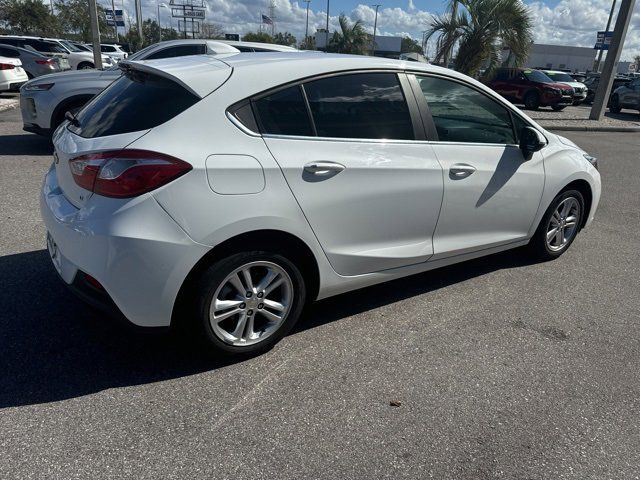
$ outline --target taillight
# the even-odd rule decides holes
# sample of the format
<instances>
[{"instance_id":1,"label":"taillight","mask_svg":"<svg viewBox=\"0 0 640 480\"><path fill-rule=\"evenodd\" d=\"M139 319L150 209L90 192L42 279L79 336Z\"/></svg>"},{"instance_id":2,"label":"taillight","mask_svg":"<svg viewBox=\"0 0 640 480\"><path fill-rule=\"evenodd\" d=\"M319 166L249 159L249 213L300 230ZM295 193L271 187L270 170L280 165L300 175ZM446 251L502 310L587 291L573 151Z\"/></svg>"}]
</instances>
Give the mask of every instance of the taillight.
<instances>
[{"instance_id":1,"label":"taillight","mask_svg":"<svg viewBox=\"0 0 640 480\"><path fill-rule=\"evenodd\" d=\"M0 63L0 70L8 70L16 68L14 64L4 63Z\"/></svg>"},{"instance_id":2,"label":"taillight","mask_svg":"<svg viewBox=\"0 0 640 480\"><path fill-rule=\"evenodd\" d=\"M53 59L49 58L45 59L41 59L34 61L38 64L43 65L52 65L56 63L57 62Z\"/></svg>"},{"instance_id":3,"label":"taillight","mask_svg":"<svg viewBox=\"0 0 640 480\"><path fill-rule=\"evenodd\" d=\"M79 186L100 195L117 198L124 198L133 197L155 189L172 181L191 170L193 166L183 161L165 154L143 150L137 150L131 149L112 152L104 152L85 155L74 158L69 161L74 180Z\"/></svg>"}]
</instances>

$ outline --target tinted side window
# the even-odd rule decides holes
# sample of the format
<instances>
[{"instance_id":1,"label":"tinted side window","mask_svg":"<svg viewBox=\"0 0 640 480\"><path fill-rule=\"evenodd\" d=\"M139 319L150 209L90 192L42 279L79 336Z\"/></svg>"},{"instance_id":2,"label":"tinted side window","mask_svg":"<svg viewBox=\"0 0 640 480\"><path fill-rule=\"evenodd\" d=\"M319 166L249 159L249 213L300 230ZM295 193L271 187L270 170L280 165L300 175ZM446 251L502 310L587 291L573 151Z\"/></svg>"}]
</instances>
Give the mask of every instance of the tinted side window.
<instances>
[{"instance_id":1,"label":"tinted side window","mask_svg":"<svg viewBox=\"0 0 640 480\"><path fill-rule=\"evenodd\" d=\"M16 50L6 47L1 47L0 45L0 56L2 56L12 58L19 58L20 56L19 52Z\"/></svg>"},{"instance_id":2,"label":"tinted side window","mask_svg":"<svg viewBox=\"0 0 640 480\"><path fill-rule=\"evenodd\" d=\"M135 72L130 72L119 78L86 106L77 116L80 127L68 127L73 131L86 138L92 138L144 130L149 129L164 123L187 109L198 101L198 97L173 81L154 75Z\"/></svg>"},{"instance_id":3,"label":"tinted side window","mask_svg":"<svg viewBox=\"0 0 640 480\"><path fill-rule=\"evenodd\" d=\"M205 52L204 45L182 45L167 48L156 52L147 57L146 59L158 59L174 57L188 56L193 55L204 54Z\"/></svg>"},{"instance_id":4,"label":"tinted side window","mask_svg":"<svg viewBox=\"0 0 640 480\"><path fill-rule=\"evenodd\" d=\"M114 47L110 46L101 46L101 52L115 52L116 50Z\"/></svg>"},{"instance_id":5,"label":"tinted side window","mask_svg":"<svg viewBox=\"0 0 640 480\"><path fill-rule=\"evenodd\" d=\"M408 107L403 94L397 75L393 73L362 73L329 77L309 82L304 84L318 136L326 137L384 139L414 139L413 128Z\"/></svg>"},{"instance_id":6,"label":"tinted side window","mask_svg":"<svg viewBox=\"0 0 640 480\"><path fill-rule=\"evenodd\" d=\"M296 85L257 99L254 103L255 110L260 122L260 129L261 133L303 136L313 136L313 131L300 85Z\"/></svg>"},{"instance_id":7,"label":"tinted side window","mask_svg":"<svg viewBox=\"0 0 640 480\"><path fill-rule=\"evenodd\" d=\"M426 98L440 141L483 143L516 144L510 115L506 108L487 96L469 87L459 83L434 77L417 77L422 91Z\"/></svg>"}]
</instances>

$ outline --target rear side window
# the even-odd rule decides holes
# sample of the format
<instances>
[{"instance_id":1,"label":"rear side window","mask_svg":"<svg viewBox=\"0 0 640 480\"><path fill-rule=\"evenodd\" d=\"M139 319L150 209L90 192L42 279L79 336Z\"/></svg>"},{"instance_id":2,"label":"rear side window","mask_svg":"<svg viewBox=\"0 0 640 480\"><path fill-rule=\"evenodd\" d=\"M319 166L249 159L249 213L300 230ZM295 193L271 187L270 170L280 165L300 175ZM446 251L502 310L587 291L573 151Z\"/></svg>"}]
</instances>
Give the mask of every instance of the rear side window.
<instances>
[{"instance_id":1,"label":"rear side window","mask_svg":"<svg viewBox=\"0 0 640 480\"><path fill-rule=\"evenodd\" d=\"M116 50L114 47L110 46L101 45L101 52L115 52Z\"/></svg>"},{"instance_id":2,"label":"rear side window","mask_svg":"<svg viewBox=\"0 0 640 480\"><path fill-rule=\"evenodd\" d=\"M254 101L254 107L260 123L260 133L302 136L313 136L313 131L300 85L296 85L275 92Z\"/></svg>"},{"instance_id":3,"label":"rear side window","mask_svg":"<svg viewBox=\"0 0 640 480\"><path fill-rule=\"evenodd\" d=\"M393 73L363 73L329 77L309 82L304 85L318 137L382 139L414 139L413 128L408 106L405 100L397 75Z\"/></svg>"},{"instance_id":4,"label":"rear side window","mask_svg":"<svg viewBox=\"0 0 640 480\"><path fill-rule=\"evenodd\" d=\"M68 127L74 132L86 138L100 137L150 129L166 122L195 104L200 99L196 95L171 80L155 75L131 71L119 78L102 93L87 105L77 116L79 127L73 126Z\"/></svg>"},{"instance_id":5,"label":"rear side window","mask_svg":"<svg viewBox=\"0 0 640 480\"><path fill-rule=\"evenodd\" d=\"M195 45L185 45L170 47L156 52L145 58L149 60L154 59L158 59L176 57L195 55L202 54L206 53L204 45L197 44Z\"/></svg>"},{"instance_id":6,"label":"rear side window","mask_svg":"<svg viewBox=\"0 0 640 480\"><path fill-rule=\"evenodd\" d=\"M12 58L19 58L20 56L19 51L6 47L1 47L0 45L0 56L2 56Z\"/></svg>"}]
</instances>

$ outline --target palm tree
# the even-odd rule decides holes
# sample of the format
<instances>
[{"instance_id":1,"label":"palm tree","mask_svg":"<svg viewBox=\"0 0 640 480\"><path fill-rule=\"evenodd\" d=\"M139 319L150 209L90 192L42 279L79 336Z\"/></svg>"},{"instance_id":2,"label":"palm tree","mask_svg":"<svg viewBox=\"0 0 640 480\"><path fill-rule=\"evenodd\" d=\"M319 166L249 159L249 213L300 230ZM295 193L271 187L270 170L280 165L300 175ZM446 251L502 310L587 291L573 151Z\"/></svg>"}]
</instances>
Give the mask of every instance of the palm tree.
<instances>
[{"instance_id":1,"label":"palm tree","mask_svg":"<svg viewBox=\"0 0 640 480\"><path fill-rule=\"evenodd\" d=\"M345 15L341 14L339 18L340 32L334 32L329 42L328 51L340 53L355 54L363 55L368 50L370 43L369 35L364 30L361 19L351 24Z\"/></svg>"},{"instance_id":2,"label":"palm tree","mask_svg":"<svg viewBox=\"0 0 640 480\"><path fill-rule=\"evenodd\" d=\"M437 64L458 43L458 51L456 61L456 70L474 77L486 63L490 71L499 65L501 47L508 47L510 51L509 55L515 65L522 65L527 57L532 38L532 23L529 9L519 0L456 0L460 8L455 15L448 13L434 18L427 33L427 39L439 32L435 60Z\"/></svg>"}]
</instances>

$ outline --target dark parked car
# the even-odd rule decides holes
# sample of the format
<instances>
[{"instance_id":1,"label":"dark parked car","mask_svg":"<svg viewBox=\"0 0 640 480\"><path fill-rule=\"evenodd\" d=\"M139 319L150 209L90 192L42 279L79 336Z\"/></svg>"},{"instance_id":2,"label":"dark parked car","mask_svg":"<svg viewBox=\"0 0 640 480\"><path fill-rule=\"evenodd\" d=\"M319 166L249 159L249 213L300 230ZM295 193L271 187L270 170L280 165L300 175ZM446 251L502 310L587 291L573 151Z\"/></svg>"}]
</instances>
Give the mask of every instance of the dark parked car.
<instances>
[{"instance_id":1,"label":"dark parked car","mask_svg":"<svg viewBox=\"0 0 640 480\"><path fill-rule=\"evenodd\" d=\"M640 111L640 78L636 78L626 85L623 85L613 90L609 104L610 111L617 114L623 108L638 110Z\"/></svg>"},{"instance_id":2,"label":"dark parked car","mask_svg":"<svg viewBox=\"0 0 640 480\"><path fill-rule=\"evenodd\" d=\"M592 76L587 78L584 82L588 89L587 94L585 101L587 103L592 103L594 99L597 89L599 82L600 76ZM610 94L608 104L610 103L613 92L619 87L628 85L632 79L625 77L615 77L613 85Z\"/></svg>"},{"instance_id":3,"label":"dark parked car","mask_svg":"<svg viewBox=\"0 0 640 480\"><path fill-rule=\"evenodd\" d=\"M518 68L499 68L491 79L485 82L488 86L515 104L524 104L526 108L535 110L540 106L551 106L554 110L558 111L573 103L574 90L571 86L556 82L539 70Z\"/></svg>"},{"instance_id":4,"label":"dark parked car","mask_svg":"<svg viewBox=\"0 0 640 480\"><path fill-rule=\"evenodd\" d=\"M0 56L20 59L24 70L25 70L29 79L44 75L58 72L64 70L59 63L63 59L68 69L68 63L65 59L49 57L38 52L0 43Z\"/></svg>"}]
</instances>

